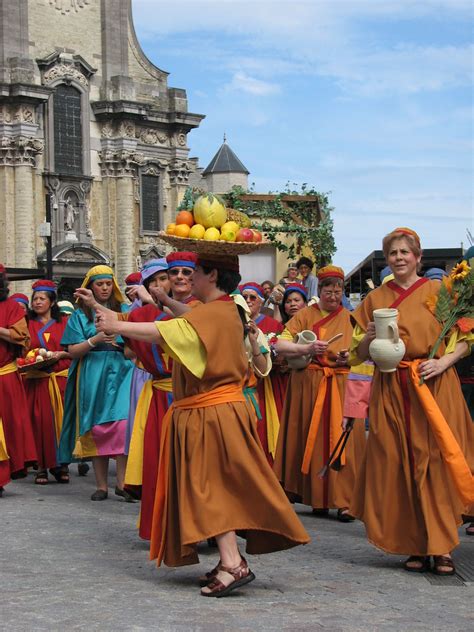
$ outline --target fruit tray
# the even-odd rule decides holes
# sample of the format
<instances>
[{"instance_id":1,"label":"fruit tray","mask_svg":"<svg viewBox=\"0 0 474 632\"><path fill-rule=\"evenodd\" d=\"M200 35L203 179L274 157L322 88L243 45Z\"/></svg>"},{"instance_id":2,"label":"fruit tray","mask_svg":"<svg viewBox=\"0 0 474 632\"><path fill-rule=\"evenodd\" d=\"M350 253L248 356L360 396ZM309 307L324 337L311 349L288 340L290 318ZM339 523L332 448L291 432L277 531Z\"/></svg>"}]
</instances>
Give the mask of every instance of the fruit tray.
<instances>
[{"instance_id":1,"label":"fruit tray","mask_svg":"<svg viewBox=\"0 0 474 632\"><path fill-rule=\"evenodd\" d=\"M270 245L269 241L253 242L231 242L223 240L218 240L212 241L200 239L192 239L170 235L163 231L158 234L158 238L168 243L179 250L195 252L199 254L220 255L239 255L248 254Z\"/></svg>"},{"instance_id":2,"label":"fruit tray","mask_svg":"<svg viewBox=\"0 0 474 632\"><path fill-rule=\"evenodd\" d=\"M32 369L41 370L45 369L52 366L58 362L58 360L54 358L50 358L39 362L34 362L30 364L26 364L22 366L18 366L18 371L21 373L26 373Z\"/></svg>"}]
</instances>

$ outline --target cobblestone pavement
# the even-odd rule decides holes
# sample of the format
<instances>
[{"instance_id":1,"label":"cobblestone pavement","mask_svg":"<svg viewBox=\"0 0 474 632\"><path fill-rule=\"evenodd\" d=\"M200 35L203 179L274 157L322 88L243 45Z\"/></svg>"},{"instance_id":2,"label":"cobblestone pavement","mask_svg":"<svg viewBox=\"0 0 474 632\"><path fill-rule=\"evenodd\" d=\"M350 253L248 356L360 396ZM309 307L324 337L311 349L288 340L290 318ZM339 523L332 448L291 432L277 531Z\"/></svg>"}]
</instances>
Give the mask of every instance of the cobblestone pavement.
<instances>
[{"instance_id":1,"label":"cobblestone pavement","mask_svg":"<svg viewBox=\"0 0 474 632\"><path fill-rule=\"evenodd\" d=\"M462 543L455 553L459 566L467 570L462 577L438 579L433 575L409 574L400 568L401 557L385 555L367 543L362 524L342 524L333 519L314 518L306 507L297 504L296 509L313 539L310 545L271 555L250 557L250 564L257 577L256 581L225 599L207 599L200 597L196 577L216 563L216 552L202 544L201 565L177 569L157 568L149 561L147 544L139 540L135 528L139 507L119 500L110 488L108 501L91 503L89 497L94 488L92 472L85 478L78 478L76 466L72 466L71 485L51 483L46 487L34 486L33 477L10 484L0 504L0 527L2 550L0 561L0 630L16 631L121 630L245 631L250 630L402 630L473 630L474 584L466 580L474 561L474 538L461 534Z\"/></svg>"}]
</instances>

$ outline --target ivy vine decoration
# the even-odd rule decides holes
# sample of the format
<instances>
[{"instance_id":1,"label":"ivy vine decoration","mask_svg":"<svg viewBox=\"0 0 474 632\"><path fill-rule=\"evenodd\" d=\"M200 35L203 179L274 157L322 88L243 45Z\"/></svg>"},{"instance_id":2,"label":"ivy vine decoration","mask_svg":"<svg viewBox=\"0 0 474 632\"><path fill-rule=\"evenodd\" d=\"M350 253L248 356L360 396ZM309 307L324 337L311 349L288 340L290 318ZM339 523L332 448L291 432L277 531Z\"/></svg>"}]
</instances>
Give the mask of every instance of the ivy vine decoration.
<instances>
[{"instance_id":1,"label":"ivy vine decoration","mask_svg":"<svg viewBox=\"0 0 474 632\"><path fill-rule=\"evenodd\" d=\"M259 195L236 186L228 193L223 196L226 201L226 205L246 213L251 217L253 227L263 232L268 240L279 250L287 253L288 259L293 259L300 254L303 248L307 247L314 253L318 267L331 262L336 249L333 232L334 228L333 221L331 214L334 209L329 204L328 194L319 192L305 184L299 189L290 188L289 182L284 191L267 195Z\"/></svg>"}]
</instances>

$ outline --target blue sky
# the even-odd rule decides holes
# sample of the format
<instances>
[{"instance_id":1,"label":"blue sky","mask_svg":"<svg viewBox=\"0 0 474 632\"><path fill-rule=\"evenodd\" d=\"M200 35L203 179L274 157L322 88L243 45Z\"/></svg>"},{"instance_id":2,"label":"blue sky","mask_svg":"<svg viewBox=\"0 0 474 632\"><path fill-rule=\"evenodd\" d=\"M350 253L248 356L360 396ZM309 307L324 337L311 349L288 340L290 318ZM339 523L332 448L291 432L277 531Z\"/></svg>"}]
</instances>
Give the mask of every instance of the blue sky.
<instances>
[{"instance_id":1,"label":"blue sky","mask_svg":"<svg viewBox=\"0 0 474 632\"><path fill-rule=\"evenodd\" d=\"M466 229L473 230L474 167L473 162L473 3L469 0L255 0L248 2L237 0L133 0L134 23L141 46L154 64L170 73L169 86L187 89L189 110L207 115L199 128L187 136L192 156L198 156L203 168L211 160L226 132L228 143L251 172L249 180L258 192L283 190L287 181L301 185L305 183L330 194L338 249L333 261L348 271L374 249L380 248L382 236L398 225L408 225L419 232L424 248L467 246Z\"/></svg>"}]
</instances>

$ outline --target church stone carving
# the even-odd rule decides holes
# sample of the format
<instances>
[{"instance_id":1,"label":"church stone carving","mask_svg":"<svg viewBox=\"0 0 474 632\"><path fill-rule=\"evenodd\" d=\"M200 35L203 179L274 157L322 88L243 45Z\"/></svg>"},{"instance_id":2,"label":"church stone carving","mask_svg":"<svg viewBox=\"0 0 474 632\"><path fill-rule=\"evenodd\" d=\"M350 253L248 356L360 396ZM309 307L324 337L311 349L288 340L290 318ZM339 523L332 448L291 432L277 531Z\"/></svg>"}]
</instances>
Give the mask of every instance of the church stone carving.
<instances>
[{"instance_id":1,"label":"church stone carving","mask_svg":"<svg viewBox=\"0 0 474 632\"><path fill-rule=\"evenodd\" d=\"M53 82L58 79L74 79L84 86L84 87L88 87L89 84L85 76L76 68L70 64L63 64L65 63L55 65L44 73L43 79L45 84L49 84Z\"/></svg>"},{"instance_id":2,"label":"church stone carving","mask_svg":"<svg viewBox=\"0 0 474 632\"><path fill-rule=\"evenodd\" d=\"M55 8L58 11L65 15L73 12L77 12L81 9L90 4L90 0L49 0L49 4Z\"/></svg>"},{"instance_id":3,"label":"church stone carving","mask_svg":"<svg viewBox=\"0 0 474 632\"><path fill-rule=\"evenodd\" d=\"M117 151L106 149L99 152L99 160L101 168L101 172L103 176L112 177L121 177L135 175L137 168L141 165L145 164L146 160L144 154L135 151L121 150Z\"/></svg>"},{"instance_id":4,"label":"church stone carving","mask_svg":"<svg viewBox=\"0 0 474 632\"><path fill-rule=\"evenodd\" d=\"M137 138L139 138L144 144L151 145L165 144L167 140L166 134L160 133L156 130L148 128L141 128L137 133Z\"/></svg>"},{"instance_id":5,"label":"church stone carving","mask_svg":"<svg viewBox=\"0 0 474 632\"><path fill-rule=\"evenodd\" d=\"M10 137L4 136L0 138L0 165L11 166L35 166L36 162L36 156L43 152L44 144L42 140L24 136Z\"/></svg>"},{"instance_id":6,"label":"church stone carving","mask_svg":"<svg viewBox=\"0 0 474 632\"><path fill-rule=\"evenodd\" d=\"M170 183L173 185L180 184L186 184L188 181L189 175L192 169L192 165L189 161L177 159L170 163L169 170Z\"/></svg>"}]
</instances>

